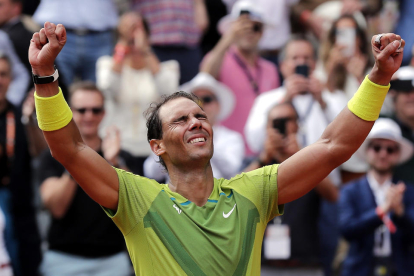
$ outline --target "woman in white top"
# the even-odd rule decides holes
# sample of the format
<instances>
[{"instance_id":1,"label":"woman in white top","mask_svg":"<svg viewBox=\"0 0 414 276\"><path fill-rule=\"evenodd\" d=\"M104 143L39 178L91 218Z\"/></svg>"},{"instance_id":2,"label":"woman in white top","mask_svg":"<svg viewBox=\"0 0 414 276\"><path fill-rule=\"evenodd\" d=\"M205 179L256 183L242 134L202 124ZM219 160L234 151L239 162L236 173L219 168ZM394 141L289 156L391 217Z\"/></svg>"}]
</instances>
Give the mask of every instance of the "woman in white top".
<instances>
[{"instance_id":1,"label":"woman in white top","mask_svg":"<svg viewBox=\"0 0 414 276\"><path fill-rule=\"evenodd\" d=\"M135 156L140 166L151 151L146 138L146 122L143 114L150 104L158 99L160 95L173 93L177 90L179 79L179 63L173 60L160 63L158 59L151 50L149 43L149 29L144 19L138 13L130 12L122 16L118 27L119 39L112 57L108 56L101 57L97 63L97 85L105 93L107 115L102 126L115 125L120 129L123 149Z\"/></svg>"},{"instance_id":2,"label":"woman in white top","mask_svg":"<svg viewBox=\"0 0 414 276\"><path fill-rule=\"evenodd\" d=\"M11 267L10 260L7 250L6 250L4 233L5 229L6 219L0 207L0 276L13 276L13 272Z\"/></svg>"}]
</instances>

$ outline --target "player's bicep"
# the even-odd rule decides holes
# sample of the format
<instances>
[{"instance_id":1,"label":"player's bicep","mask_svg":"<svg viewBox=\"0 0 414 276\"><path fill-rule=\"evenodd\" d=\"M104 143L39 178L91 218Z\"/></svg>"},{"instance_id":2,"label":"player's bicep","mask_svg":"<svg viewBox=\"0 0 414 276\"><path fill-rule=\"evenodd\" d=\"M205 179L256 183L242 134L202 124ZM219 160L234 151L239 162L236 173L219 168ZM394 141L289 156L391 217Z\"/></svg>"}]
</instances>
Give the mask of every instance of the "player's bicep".
<instances>
[{"instance_id":1,"label":"player's bicep","mask_svg":"<svg viewBox=\"0 0 414 276\"><path fill-rule=\"evenodd\" d=\"M89 196L100 205L113 210L117 210L118 200L119 182L117 174L114 168L102 157L98 153L87 146L82 146L75 155L72 161L64 165L65 167L76 181Z\"/></svg>"},{"instance_id":2,"label":"player's bicep","mask_svg":"<svg viewBox=\"0 0 414 276\"><path fill-rule=\"evenodd\" d=\"M318 184L336 167L336 163L331 161L331 156L329 152L329 148L328 141L321 140L301 150L285 161L280 166L278 172L278 190L279 200L278 204L284 204L292 201L304 195L314 188Z\"/></svg>"}]
</instances>

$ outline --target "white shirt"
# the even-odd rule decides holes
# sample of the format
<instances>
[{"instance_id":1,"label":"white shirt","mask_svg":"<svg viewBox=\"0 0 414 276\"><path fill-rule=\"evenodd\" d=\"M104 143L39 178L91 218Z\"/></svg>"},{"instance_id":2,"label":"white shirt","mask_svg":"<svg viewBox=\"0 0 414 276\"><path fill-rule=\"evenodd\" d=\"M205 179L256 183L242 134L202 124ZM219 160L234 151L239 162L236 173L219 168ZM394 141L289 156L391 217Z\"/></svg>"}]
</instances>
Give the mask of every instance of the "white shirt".
<instances>
[{"instance_id":1,"label":"white shirt","mask_svg":"<svg viewBox=\"0 0 414 276\"><path fill-rule=\"evenodd\" d=\"M213 129L214 154L210 162L212 167L214 177L218 179L223 178L228 179L236 175L240 171L244 155L244 149L245 151L244 142L242 136L237 132L220 125L215 125ZM147 158L144 164L144 176L160 181L168 177L168 174L164 168L157 162L158 158L154 153Z\"/></svg>"},{"instance_id":2,"label":"white shirt","mask_svg":"<svg viewBox=\"0 0 414 276\"><path fill-rule=\"evenodd\" d=\"M296 96L292 102L299 116L300 125L299 136L300 145L307 146L317 141L321 136L323 132L328 125L343 108L346 104L346 99L340 94L331 93L327 91L322 91L323 98L326 103L326 107L324 111L318 102L314 100L310 94ZM261 151L264 145L266 130L266 126L268 114L272 107L280 103L284 98L286 94L286 88L283 86L262 94L257 97L250 112L245 128L245 132L246 140L251 150L257 153ZM336 168L330 175L331 179L335 185L340 185L341 182L339 172Z\"/></svg>"},{"instance_id":3,"label":"white shirt","mask_svg":"<svg viewBox=\"0 0 414 276\"><path fill-rule=\"evenodd\" d=\"M43 24L47 21L57 24L62 23L66 28L79 29L84 29L98 31L103 31L113 29L117 26L118 19L117 8L112 0L42 0L33 16L34 21L43 26Z\"/></svg>"},{"instance_id":4,"label":"white shirt","mask_svg":"<svg viewBox=\"0 0 414 276\"><path fill-rule=\"evenodd\" d=\"M392 251L391 242L391 235L387 227L383 224L375 230L374 247L373 252L374 256L381 257L386 257L391 256ZM367 179L374 196L377 206L381 206L385 203L387 190L391 187L392 183L391 178L388 179L381 185L369 171L367 174Z\"/></svg>"},{"instance_id":5,"label":"white shirt","mask_svg":"<svg viewBox=\"0 0 414 276\"><path fill-rule=\"evenodd\" d=\"M168 61L160 63L160 67L159 72L155 75L148 69L135 70L127 65L123 66L121 74L117 73L112 70L113 58L109 56L103 56L97 60L97 85L104 92L106 99L105 107L106 109L106 116L100 127L103 131L107 126L114 125L120 129L121 135L121 145L123 149L136 156L147 156L151 154L151 150L147 138L147 133L146 120L143 114L152 102L156 101L162 94L171 94L178 90L179 78L179 64L174 60Z\"/></svg>"}]
</instances>

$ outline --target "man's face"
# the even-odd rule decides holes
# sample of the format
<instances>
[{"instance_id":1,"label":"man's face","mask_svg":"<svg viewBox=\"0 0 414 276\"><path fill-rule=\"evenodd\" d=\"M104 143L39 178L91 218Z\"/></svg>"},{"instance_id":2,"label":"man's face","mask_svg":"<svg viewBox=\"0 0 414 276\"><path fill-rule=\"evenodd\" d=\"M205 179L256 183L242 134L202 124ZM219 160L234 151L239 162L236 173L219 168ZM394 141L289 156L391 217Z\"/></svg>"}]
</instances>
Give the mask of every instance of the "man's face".
<instances>
[{"instance_id":1,"label":"man's face","mask_svg":"<svg viewBox=\"0 0 414 276\"><path fill-rule=\"evenodd\" d=\"M307 65L309 68L309 75L312 73L315 67L314 51L313 47L309 42L300 40L301 41L293 41L288 44L286 50L286 55L284 59L281 64L281 71L284 77L287 78L295 73L296 66L301 65Z\"/></svg>"},{"instance_id":2,"label":"man's face","mask_svg":"<svg viewBox=\"0 0 414 276\"><path fill-rule=\"evenodd\" d=\"M387 173L391 172L393 168L397 165L400 157L400 151L399 144L394 141L386 139L372 139L369 144L366 152L367 156L367 160L371 167L375 170L380 173Z\"/></svg>"},{"instance_id":3,"label":"man's face","mask_svg":"<svg viewBox=\"0 0 414 276\"><path fill-rule=\"evenodd\" d=\"M408 120L414 120L414 90L413 90L409 92L396 92L395 99L395 104L394 102L397 117L405 121Z\"/></svg>"},{"instance_id":4,"label":"man's face","mask_svg":"<svg viewBox=\"0 0 414 276\"><path fill-rule=\"evenodd\" d=\"M18 3L12 3L12 1L10 0L0 0L0 26L1 26L6 23L11 19L16 16L20 13L20 7Z\"/></svg>"},{"instance_id":5,"label":"man's face","mask_svg":"<svg viewBox=\"0 0 414 276\"><path fill-rule=\"evenodd\" d=\"M238 48L242 50L252 52L250 51L255 51L257 50L257 46L263 34L263 30L264 26L261 22L253 21L249 19L246 19L250 22L251 26L248 30L238 37L238 38L235 42ZM248 17L248 15L243 15L240 17Z\"/></svg>"},{"instance_id":6,"label":"man's face","mask_svg":"<svg viewBox=\"0 0 414 276\"><path fill-rule=\"evenodd\" d=\"M0 101L2 101L6 99L6 94L7 92L12 79L11 74L11 70L10 65L6 60L2 59L0 59Z\"/></svg>"},{"instance_id":7,"label":"man's face","mask_svg":"<svg viewBox=\"0 0 414 276\"><path fill-rule=\"evenodd\" d=\"M298 131L297 115L293 107L289 104L282 104L272 108L270 112L269 113L267 125L268 130L270 130L274 128L274 122L278 125L281 123L285 123L285 135L288 136L288 135L297 133Z\"/></svg>"},{"instance_id":8,"label":"man's face","mask_svg":"<svg viewBox=\"0 0 414 276\"><path fill-rule=\"evenodd\" d=\"M208 119L212 126L213 125L217 122L216 121L217 117L220 111L220 105L215 94L209 90L207 89L200 88L193 91L193 95L194 93L202 102L202 106L207 115Z\"/></svg>"},{"instance_id":9,"label":"man's face","mask_svg":"<svg viewBox=\"0 0 414 276\"><path fill-rule=\"evenodd\" d=\"M73 118L79 129L82 136L92 138L98 136L99 125L103 118L105 113L104 110L104 104L102 96L98 92L92 91L78 90L71 96L71 108L73 112Z\"/></svg>"},{"instance_id":10,"label":"man's face","mask_svg":"<svg viewBox=\"0 0 414 276\"><path fill-rule=\"evenodd\" d=\"M163 136L160 142L162 147L165 152L161 155L167 166L170 162L174 166L179 166L184 165L187 167L193 166L207 165L213 154L213 134L211 125L207 118L207 114L194 102L186 98L178 98L168 102L159 110L159 114L162 124Z\"/></svg>"}]
</instances>

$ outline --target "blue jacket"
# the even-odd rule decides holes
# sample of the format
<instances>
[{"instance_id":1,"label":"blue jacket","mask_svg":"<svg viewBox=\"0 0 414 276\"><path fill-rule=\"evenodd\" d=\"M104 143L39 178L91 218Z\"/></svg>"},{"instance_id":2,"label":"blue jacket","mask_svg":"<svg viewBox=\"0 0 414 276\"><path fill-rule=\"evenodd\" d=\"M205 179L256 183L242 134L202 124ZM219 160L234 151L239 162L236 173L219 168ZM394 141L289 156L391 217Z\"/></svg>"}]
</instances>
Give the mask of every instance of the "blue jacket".
<instances>
[{"instance_id":1,"label":"blue jacket","mask_svg":"<svg viewBox=\"0 0 414 276\"><path fill-rule=\"evenodd\" d=\"M370 187L366 176L359 179L344 186L341 192L339 203L339 224L341 233L350 244L349 253L343 264L342 276L363 276L372 275L374 256L373 257L374 235L376 228L382 225L382 220L380 220L376 213L376 204L373 192ZM414 185L406 183L407 188L403 199L405 207L404 215L400 218L391 213L391 219L397 227L396 233L391 235L392 257L399 276L410 276L414 275L414 251L413 247L414 233Z\"/></svg>"}]
</instances>

